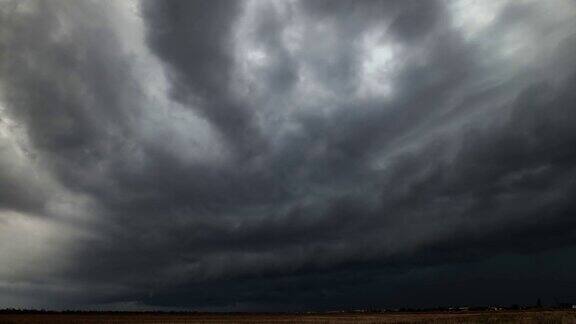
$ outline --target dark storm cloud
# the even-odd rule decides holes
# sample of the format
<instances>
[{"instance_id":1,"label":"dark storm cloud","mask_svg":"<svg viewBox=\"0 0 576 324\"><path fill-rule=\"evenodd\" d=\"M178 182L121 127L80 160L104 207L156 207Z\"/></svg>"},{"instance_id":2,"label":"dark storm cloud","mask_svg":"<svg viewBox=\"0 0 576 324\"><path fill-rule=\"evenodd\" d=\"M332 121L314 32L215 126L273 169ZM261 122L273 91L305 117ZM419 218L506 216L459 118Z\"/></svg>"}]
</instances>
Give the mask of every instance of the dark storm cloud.
<instances>
[{"instance_id":1,"label":"dark storm cloud","mask_svg":"<svg viewBox=\"0 0 576 324\"><path fill-rule=\"evenodd\" d=\"M177 100L185 102L192 102L199 99L204 103L197 107L225 137L233 148L242 152L261 149L257 143L259 134L254 124L253 109L244 105L229 94L226 86L229 81L232 68L230 38L234 22L239 12L240 2L218 0L209 2L200 2L170 1L166 2L146 1L144 5L144 14L148 19L148 36L151 46L156 49L159 55L170 67L175 80L172 91Z\"/></svg>"},{"instance_id":2,"label":"dark storm cloud","mask_svg":"<svg viewBox=\"0 0 576 324\"><path fill-rule=\"evenodd\" d=\"M448 285L448 273L470 284L481 270L465 276L466 268L484 269L500 286L509 274L493 270L504 256L517 252L520 258L574 245L575 141L576 66L574 62L576 7L565 1L508 3L413 1L222 1L66 2L2 1L1 7L0 61L0 235L0 258L11 266L0 270L0 302L5 304L86 307L90 305L188 307L207 309L297 309L410 304L429 305L433 300L414 298L423 290L417 286L440 274L432 286ZM14 240L23 232L33 232L34 248L23 251ZM49 260L50 267L21 273L24 265ZM362 289L370 292L355 299ZM49 302L55 294L60 302Z\"/></svg>"}]
</instances>

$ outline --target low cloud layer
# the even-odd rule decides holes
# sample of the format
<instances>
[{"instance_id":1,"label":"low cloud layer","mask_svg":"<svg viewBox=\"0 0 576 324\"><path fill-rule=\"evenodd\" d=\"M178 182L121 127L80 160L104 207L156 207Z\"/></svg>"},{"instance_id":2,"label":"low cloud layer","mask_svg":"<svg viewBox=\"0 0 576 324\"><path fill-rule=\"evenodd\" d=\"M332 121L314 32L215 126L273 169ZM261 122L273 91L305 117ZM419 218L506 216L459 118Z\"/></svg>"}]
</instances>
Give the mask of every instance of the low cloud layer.
<instances>
[{"instance_id":1,"label":"low cloud layer","mask_svg":"<svg viewBox=\"0 0 576 324\"><path fill-rule=\"evenodd\" d=\"M506 287L517 290L496 302L512 303L532 297L520 288L529 282L557 278L552 284L534 287L534 294L566 298L576 298L561 287L576 283L565 271L576 266L569 262L575 241L576 138L576 4L568 0L540 1L151 1L0 1L0 306L69 308L247 310L286 310L385 305L434 305L446 303L491 303L468 292L485 279L485 295Z\"/></svg>"}]
</instances>

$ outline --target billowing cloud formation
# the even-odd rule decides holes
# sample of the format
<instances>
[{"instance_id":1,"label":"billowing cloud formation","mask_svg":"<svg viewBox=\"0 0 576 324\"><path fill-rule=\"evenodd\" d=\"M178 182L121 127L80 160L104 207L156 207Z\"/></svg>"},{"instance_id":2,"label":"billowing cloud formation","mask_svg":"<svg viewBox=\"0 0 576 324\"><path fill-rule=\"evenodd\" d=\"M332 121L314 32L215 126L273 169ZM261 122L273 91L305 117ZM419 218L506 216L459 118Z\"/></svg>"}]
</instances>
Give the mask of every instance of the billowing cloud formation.
<instances>
[{"instance_id":1,"label":"billowing cloud formation","mask_svg":"<svg viewBox=\"0 0 576 324\"><path fill-rule=\"evenodd\" d=\"M538 294L565 294L555 288L575 281L563 271L555 272L543 265L520 266L532 255L551 262L571 255L575 236L576 148L576 5L571 1L222 1L1 1L0 15L0 304L8 306L85 307L185 307L197 309L287 309L349 307L356 305L450 303L462 300L417 297L425 281L428 287L450 286L452 274L469 289L479 279L489 279L497 287L509 282L506 273L517 272L520 281L556 277L559 285L537 286ZM524 291L500 301L513 303ZM510 253L517 262L503 262ZM491 302L468 297L469 302Z\"/></svg>"}]
</instances>

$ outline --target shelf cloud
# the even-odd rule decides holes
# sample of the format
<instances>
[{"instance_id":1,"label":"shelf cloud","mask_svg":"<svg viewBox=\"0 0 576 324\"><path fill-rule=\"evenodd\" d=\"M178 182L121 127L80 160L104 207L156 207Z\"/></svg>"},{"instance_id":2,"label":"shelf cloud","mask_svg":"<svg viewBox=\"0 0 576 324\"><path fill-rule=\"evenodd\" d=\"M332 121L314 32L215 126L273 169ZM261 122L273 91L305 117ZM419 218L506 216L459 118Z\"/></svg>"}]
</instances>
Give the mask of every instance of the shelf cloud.
<instances>
[{"instance_id":1,"label":"shelf cloud","mask_svg":"<svg viewBox=\"0 0 576 324\"><path fill-rule=\"evenodd\" d=\"M502 304L545 297L574 298L564 287L576 283L572 275L576 226L576 4L569 0L527 1L249 1L60 1L0 0L0 307L101 308L129 305L153 309L240 310L292 310L342 308L364 305L435 305L461 302L442 293L442 287L465 303L490 303L470 291L476 289L488 295L515 288L517 293L502 293ZM532 296L521 287L546 278L556 278L553 284L534 284Z\"/></svg>"}]
</instances>

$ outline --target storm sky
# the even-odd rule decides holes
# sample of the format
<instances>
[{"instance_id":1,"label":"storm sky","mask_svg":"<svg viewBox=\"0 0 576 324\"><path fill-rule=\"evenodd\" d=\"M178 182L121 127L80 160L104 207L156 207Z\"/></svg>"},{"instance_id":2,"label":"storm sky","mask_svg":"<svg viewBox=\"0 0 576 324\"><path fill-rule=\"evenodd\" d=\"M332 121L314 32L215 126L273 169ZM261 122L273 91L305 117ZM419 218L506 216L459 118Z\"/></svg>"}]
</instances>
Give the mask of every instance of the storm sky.
<instances>
[{"instance_id":1,"label":"storm sky","mask_svg":"<svg viewBox=\"0 0 576 324\"><path fill-rule=\"evenodd\" d=\"M64 309L317 310L369 307L427 307L453 305L528 304L576 299L576 3L572 0L330 1L314 0L190 1L0 0L0 307L39 307Z\"/></svg>"}]
</instances>

